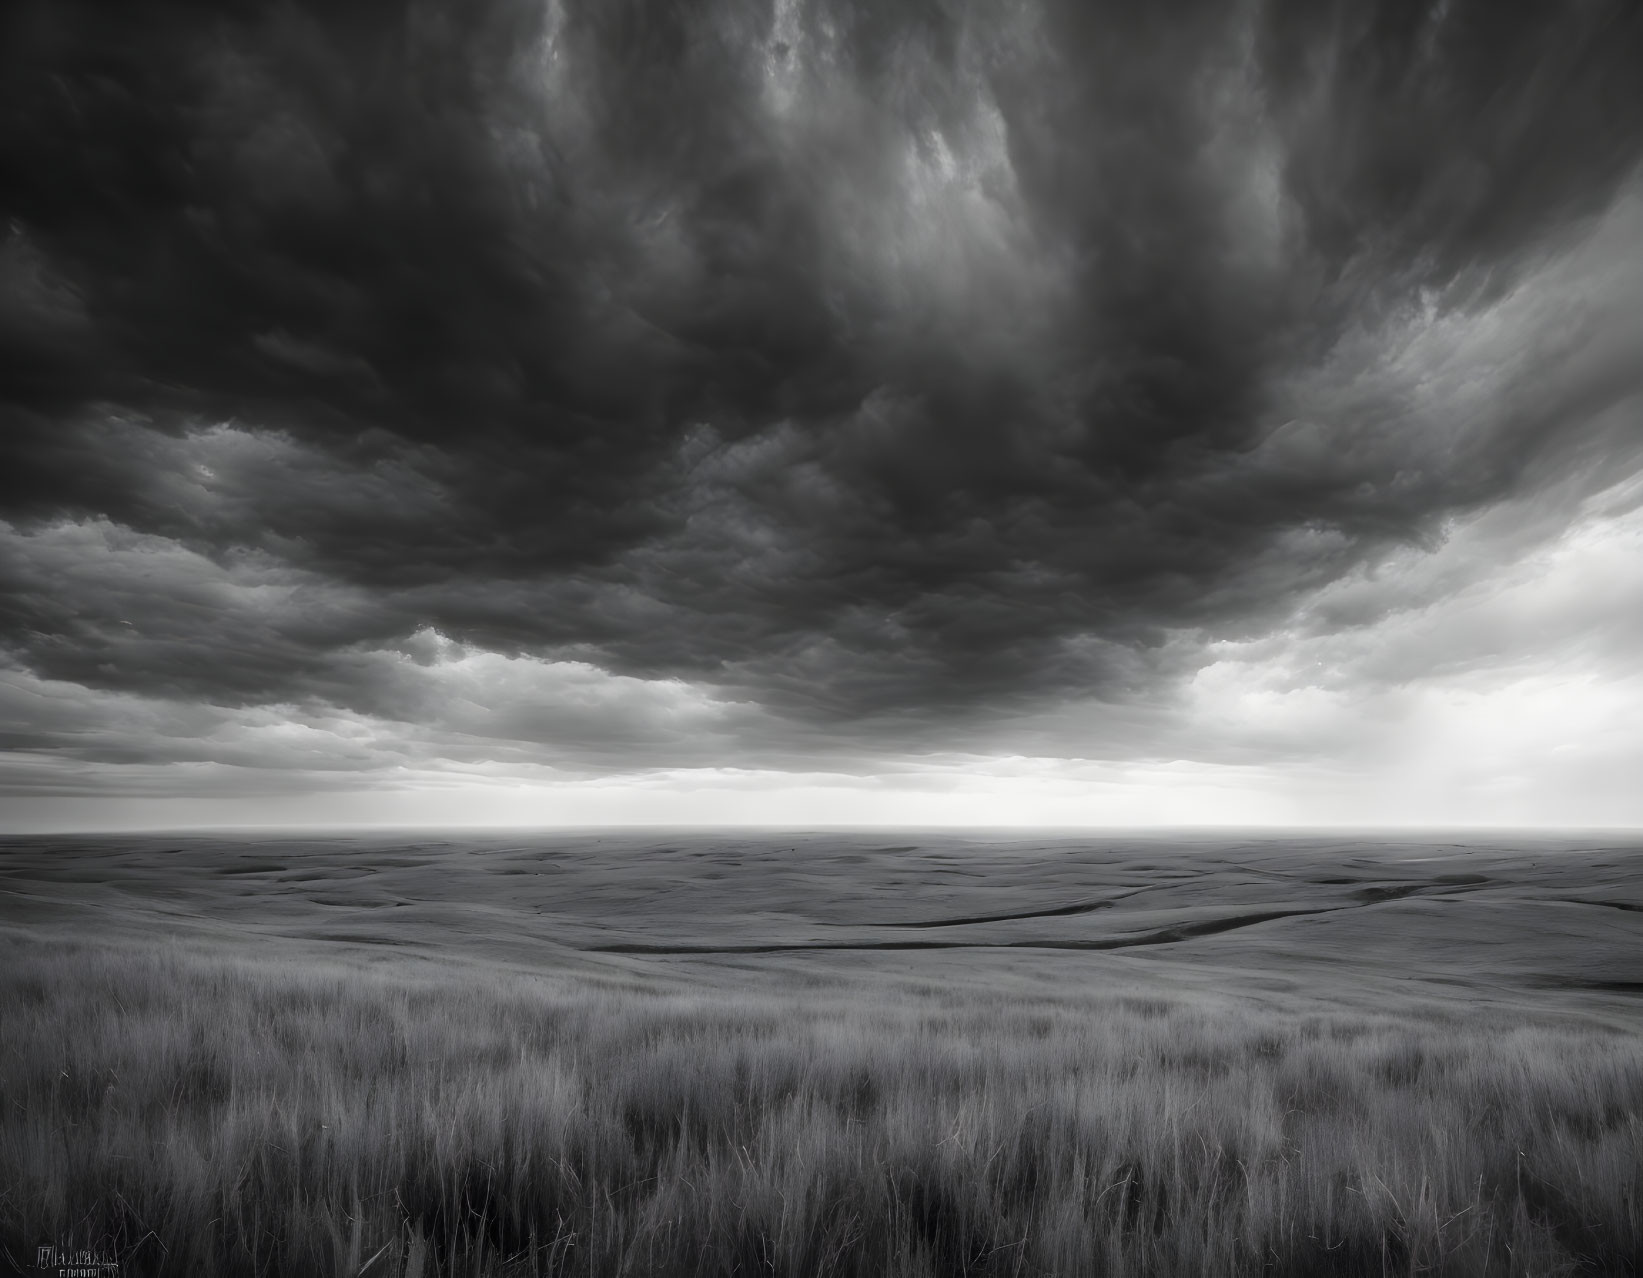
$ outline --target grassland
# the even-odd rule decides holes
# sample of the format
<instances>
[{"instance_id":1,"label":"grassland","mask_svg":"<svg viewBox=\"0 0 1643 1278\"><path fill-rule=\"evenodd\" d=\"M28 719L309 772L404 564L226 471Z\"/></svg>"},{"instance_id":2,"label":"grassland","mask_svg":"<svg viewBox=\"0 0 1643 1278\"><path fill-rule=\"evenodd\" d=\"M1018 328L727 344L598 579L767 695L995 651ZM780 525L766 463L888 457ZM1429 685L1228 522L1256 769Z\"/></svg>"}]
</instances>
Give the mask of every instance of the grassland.
<instances>
[{"instance_id":1,"label":"grassland","mask_svg":"<svg viewBox=\"0 0 1643 1278\"><path fill-rule=\"evenodd\" d=\"M138 857L129 846L12 846L0 873L0 1244L19 1269L48 1240L115 1253L127 1275L546 1275L1643 1274L1643 1032L1637 1022L1636 857L1598 849L1545 870L1539 852L1465 852L1465 869L1405 847L1355 857L1239 852L1235 874L1202 853L972 850L918 877L907 848L835 851L853 876L829 893L820 855L760 864L745 848L716 850L693 880L675 870L701 848L573 860L572 850L156 846ZM897 949L909 932L952 949ZM519 873L553 861L560 878Z\"/></svg>"},{"instance_id":2,"label":"grassland","mask_svg":"<svg viewBox=\"0 0 1643 1278\"><path fill-rule=\"evenodd\" d=\"M51 1237L117 1252L129 1273L252 1275L377 1274L1531 1274L1640 1272L1643 1049L1624 1032L1506 1026L1490 1019L1266 1014L1137 996L981 1001L916 990L868 1004L828 985L777 999L454 971L407 981L349 966L266 966L169 950L12 943L0 979L3 1224L7 1249L21 1261Z\"/></svg>"}]
</instances>

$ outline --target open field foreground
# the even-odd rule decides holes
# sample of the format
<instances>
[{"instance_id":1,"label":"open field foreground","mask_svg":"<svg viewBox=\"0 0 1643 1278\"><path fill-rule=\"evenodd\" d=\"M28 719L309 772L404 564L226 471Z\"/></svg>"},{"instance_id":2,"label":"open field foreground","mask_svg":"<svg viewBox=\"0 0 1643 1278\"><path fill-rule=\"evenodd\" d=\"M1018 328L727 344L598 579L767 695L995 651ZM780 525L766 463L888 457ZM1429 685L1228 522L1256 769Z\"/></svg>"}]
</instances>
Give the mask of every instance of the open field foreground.
<instances>
[{"instance_id":1,"label":"open field foreground","mask_svg":"<svg viewBox=\"0 0 1643 1278\"><path fill-rule=\"evenodd\" d=\"M0 1230L18 1269L47 1241L104 1250L129 1274L1643 1274L1643 855L1611 840L1166 840L632 835L621 838L4 840L0 852Z\"/></svg>"}]
</instances>

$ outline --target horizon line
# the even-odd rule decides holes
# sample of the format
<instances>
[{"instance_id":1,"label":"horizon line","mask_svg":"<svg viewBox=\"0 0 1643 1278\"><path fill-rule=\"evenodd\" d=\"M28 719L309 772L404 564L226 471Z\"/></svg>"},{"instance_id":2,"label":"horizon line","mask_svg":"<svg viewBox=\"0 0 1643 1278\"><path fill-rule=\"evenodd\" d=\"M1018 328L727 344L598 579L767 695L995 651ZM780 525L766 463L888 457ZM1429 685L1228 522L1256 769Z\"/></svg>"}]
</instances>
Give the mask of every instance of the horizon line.
<instances>
[{"instance_id":1,"label":"horizon line","mask_svg":"<svg viewBox=\"0 0 1643 1278\"><path fill-rule=\"evenodd\" d=\"M1493 835L1643 836L1643 825L1577 825L1542 823L1491 825L1472 823L1395 823L1375 824L1283 823L1013 824L896 822L870 823L828 822L793 824L758 822L656 822L616 823L370 823L366 822L294 823L228 823L113 826L44 826L12 829L0 827L0 839L42 836L75 836L259 834L320 835L373 834L600 834L682 832L802 835L832 833L914 832L951 835L964 833L1029 836L1046 834L1101 835L1116 837L1233 834L1280 836L1335 835L1418 837L1431 834Z\"/></svg>"}]
</instances>

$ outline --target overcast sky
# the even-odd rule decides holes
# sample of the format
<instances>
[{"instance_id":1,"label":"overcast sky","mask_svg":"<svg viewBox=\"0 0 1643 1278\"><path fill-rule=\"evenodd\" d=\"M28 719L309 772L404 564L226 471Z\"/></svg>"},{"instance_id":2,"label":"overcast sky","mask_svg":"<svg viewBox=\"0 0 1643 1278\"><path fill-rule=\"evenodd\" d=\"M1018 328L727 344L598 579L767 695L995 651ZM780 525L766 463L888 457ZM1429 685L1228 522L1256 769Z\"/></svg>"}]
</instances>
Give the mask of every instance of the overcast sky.
<instances>
[{"instance_id":1,"label":"overcast sky","mask_svg":"<svg viewBox=\"0 0 1643 1278\"><path fill-rule=\"evenodd\" d=\"M21 0L0 24L0 827L373 822L1643 824L1643 8L1629 2L966 3L961 0Z\"/></svg>"}]
</instances>

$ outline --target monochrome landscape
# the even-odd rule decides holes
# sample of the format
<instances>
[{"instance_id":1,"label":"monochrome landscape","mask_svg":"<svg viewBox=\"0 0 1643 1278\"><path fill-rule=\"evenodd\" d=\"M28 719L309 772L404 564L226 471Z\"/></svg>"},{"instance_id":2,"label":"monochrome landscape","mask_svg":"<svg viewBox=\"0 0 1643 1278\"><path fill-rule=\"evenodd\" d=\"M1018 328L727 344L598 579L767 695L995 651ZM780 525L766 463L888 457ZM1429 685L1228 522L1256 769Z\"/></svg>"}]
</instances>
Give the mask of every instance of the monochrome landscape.
<instances>
[{"instance_id":1,"label":"monochrome landscape","mask_svg":"<svg viewBox=\"0 0 1643 1278\"><path fill-rule=\"evenodd\" d=\"M0 7L0 1268L34 1276L413 1277L1643 1275L1643 4L1607 0L14 0Z\"/></svg>"}]
</instances>

